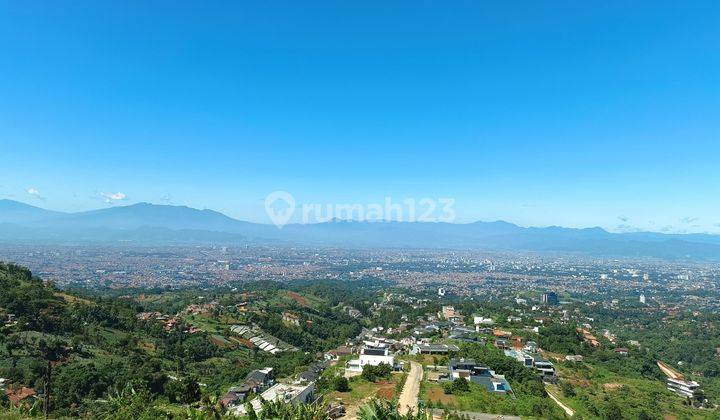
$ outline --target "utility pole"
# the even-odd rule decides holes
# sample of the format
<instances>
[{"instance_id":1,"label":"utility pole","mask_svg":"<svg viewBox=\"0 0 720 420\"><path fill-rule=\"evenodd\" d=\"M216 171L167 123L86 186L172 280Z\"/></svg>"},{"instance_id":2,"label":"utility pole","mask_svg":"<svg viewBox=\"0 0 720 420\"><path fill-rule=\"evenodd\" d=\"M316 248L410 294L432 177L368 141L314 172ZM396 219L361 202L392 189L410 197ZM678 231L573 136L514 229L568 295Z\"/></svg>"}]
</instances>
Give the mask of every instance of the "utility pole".
<instances>
[{"instance_id":1,"label":"utility pole","mask_svg":"<svg viewBox=\"0 0 720 420\"><path fill-rule=\"evenodd\" d=\"M48 360L44 377L44 395L43 408L44 418L47 420L48 418L49 407L50 393L51 384L50 383L52 365L50 360Z\"/></svg>"}]
</instances>

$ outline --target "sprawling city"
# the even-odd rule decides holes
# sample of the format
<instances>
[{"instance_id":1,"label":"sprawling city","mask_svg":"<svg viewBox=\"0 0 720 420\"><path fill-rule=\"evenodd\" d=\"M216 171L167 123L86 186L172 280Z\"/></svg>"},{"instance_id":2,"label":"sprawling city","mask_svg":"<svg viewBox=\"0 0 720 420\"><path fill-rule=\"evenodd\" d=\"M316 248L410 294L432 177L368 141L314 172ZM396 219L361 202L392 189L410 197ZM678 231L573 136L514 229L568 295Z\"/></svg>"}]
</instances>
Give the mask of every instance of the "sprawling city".
<instances>
[{"instance_id":1,"label":"sprawling city","mask_svg":"<svg viewBox=\"0 0 720 420\"><path fill-rule=\"evenodd\" d=\"M720 399L720 267L718 263L544 254L449 250L302 248L287 246L151 246L5 245L0 248L3 259L14 262L0 267L3 282L2 309L5 355L0 370L7 399L16 407L32 407L50 397L54 416L184 417L188 409L227 416L273 418L274 402L299 404L311 411L293 411L292 418L369 418L367 412L395 407L400 414L417 413L436 418L567 418L692 418L715 417ZM51 364L56 386L48 391L44 360ZM60 346L49 355L42 352L51 343Z\"/></svg>"}]
</instances>

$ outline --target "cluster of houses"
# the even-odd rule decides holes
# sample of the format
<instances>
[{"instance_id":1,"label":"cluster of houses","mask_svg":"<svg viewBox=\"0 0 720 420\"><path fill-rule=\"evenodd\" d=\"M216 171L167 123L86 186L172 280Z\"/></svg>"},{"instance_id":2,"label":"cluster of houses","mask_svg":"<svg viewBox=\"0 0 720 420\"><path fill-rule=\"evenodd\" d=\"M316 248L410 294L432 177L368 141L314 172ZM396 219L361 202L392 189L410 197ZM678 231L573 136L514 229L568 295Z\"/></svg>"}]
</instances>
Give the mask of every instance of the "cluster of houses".
<instances>
[{"instance_id":1,"label":"cluster of houses","mask_svg":"<svg viewBox=\"0 0 720 420\"><path fill-rule=\"evenodd\" d=\"M437 315L447 321L430 322L419 327L426 331L441 332L445 338L455 341L464 341L485 343L485 339L479 338L478 333L488 334L495 337L493 345L499 349L503 350L505 355L519 361L525 366L536 371L544 381L553 382L557 381L557 374L553 363L541 356L537 344L533 341L527 341L511 332L495 328L493 319L478 315L473 317L474 327L469 327L464 325L462 316L451 306L443 306ZM355 339L358 357L348 361L346 365L346 375L352 375L362 371L363 366L383 363L398 368L394 354L399 353L414 355L431 355L452 357L461 350L456 344L434 341L429 338L420 338L415 333L398 340L382 337L379 331L365 330ZM474 364L473 369L460 368L456 366L447 366L452 379L452 371L459 375L467 375L468 379L485 386L490 392L503 393L510 391L508 383L501 375L497 375L486 367L472 360L451 359L451 364L465 363ZM339 357L336 353L325 356L330 360ZM352 347L344 347L345 354L352 352Z\"/></svg>"},{"instance_id":2,"label":"cluster of houses","mask_svg":"<svg viewBox=\"0 0 720 420\"><path fill-rule=\"evenodd\" d=\"M286 325L299 326L300 326L300 317L296 314L292 312L286 311L282 313L282 320Z\"/></svg>"},{"instance_id":3,"label":"cluster of houses","mask_svg":"<svg viewBox=\"0 0 720 420\"><path fill-rule=\"evenodd\" d=\"M191 315L202 315L206 316L211 314L214 310L218 308L219 303L215 301L201 304L191 304L185 308L182 312L182 314Z\"/></svg>"},{"instance_id":4,"label":"cluster of houses","mask_svg":"<svg viewBox=\"0 0 720 420\"><path fill-rule=\"evenodd\" d=\"M454 341L486 342L477 334L481 333L494 337L492 343L508 357L515 359L534 372L546 382L556 382L558 378L554 363L542 356L536 343L497 328L493 319L479 315L473 316L471 325L465 325L465 317L451 306L443 306L437 314L433 314L411 327L409 323L392 331L378 327L370 330L364 329L358 337L339 347L324 354L324 359L312 365L291 384L277 384L263 375L270 376L271 371L261 370L252 372L240 387L232 388L223 399L223 405L235 407L235 412L240 415L245 414L245 407L241 404L250 392L257 394L265 400L282 400L286 402L301 403L312 401L316 380L329 362L354 355L344 366L346 376L357 375L363 371L363 367L386 364L397 370L402 369L402 363L395 358L396 354L448 356L447 366L434 367L440 373L432 375L436 381L452 381L460 377L481 386L491 393L513 395L513 390L504 376L498 374L480 361L453 357L460 351L458 346L449 342L436 341L439 336ZM262 337L261 333L250 327L234 326L231 330L238 335L245 336L263 350L275 354L282 351L277 344ZM698 383L678 377L668 377L667 386L669 390L688 397L696 395L699 389ZM582 338L591 346L599 345L597 338L590 333L589 327L577 329ZM283 321L288 324L299 325L300 319L289 312L284 312ZM580 355L566 355L565 360L580 363L584 358ZM261 400L257 398L250 402L257 412L261 409ZM618 355L628 355L628 349L620 347L614 350ZM523 318L516 316L509 316L508 323L522 322ZM352 307L343 307L346 314L357 315ZM389 338L403 332L404 338Z\"/></svg>"},{"instance_id":5,"label":"cluster of houses","mask_svg":"<svg viewBox=\"0 0 720 420\"><path fill-rule=\"evenodd\" d=\"M180 323L181 319L175 316L167 315L159 312L153 311L155 312L144 312L136 314L136 318L142 321L154 321L162 323L164 331L170 331L176 328ZM188 326L187 332L191 334L199 333L202 330L198 328L193 326Z\"/></svg>"},{"instance_id":6,"label":"cluster of houses","mask_svg":"<svg viewBox=\"0 0 720 420\"><path fill-rule=\"evenodd\" d=\"M244 325L234 325L229 328L233 333L240 337L239 339L234 337L236 341L248 347L256 347L263 351L273 354L277 354L282 352L297 351L297 348L274 337L266 333L257 327L253 327Z\"/></svg>"},{"instance_id":7,"label":"cluster of houses","mask_svg":"<svg viewBox=\"0 0 720 420\"><path fill-rule=\"evenodd\" d=\"M255 412L262 412L262 401L281 401L286 403L303 404L313 401L316 381L324 369L328 367L328 362L323 360L314 363L296 377L292 383L280 383L275 381L273 368L268 367L254 370L248 374L242 384L235 387L231 387L221 400L221 404L231 412L239 416L243 416L247 414L246 404L250 395L258 395L258 398L251 399L249 402Z\"/></svg>"}]
</instances>

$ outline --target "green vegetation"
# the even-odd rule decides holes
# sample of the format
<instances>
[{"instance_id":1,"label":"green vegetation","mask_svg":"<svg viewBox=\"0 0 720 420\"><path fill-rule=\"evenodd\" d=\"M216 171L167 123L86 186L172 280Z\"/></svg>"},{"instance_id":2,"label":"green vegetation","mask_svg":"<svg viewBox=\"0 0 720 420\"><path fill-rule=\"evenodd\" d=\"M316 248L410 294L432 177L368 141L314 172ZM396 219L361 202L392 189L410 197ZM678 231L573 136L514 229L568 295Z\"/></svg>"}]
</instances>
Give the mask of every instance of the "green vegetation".
<instances>
[{"instance_id":1,"label":"green vegetation","mask_svg":"<svg viewBox=\"0 0 720 420\"><path fill-rule=\"evenodd\" d=\"M443 385L443 389L446 394L454 394L459 395L470 391L470 385L468 381L464 378L457 378L450 382L445 382Z\"/></svg>"},{"instance_id":2,"label":"green vegetation","mask_svg":"<svg viewBox=\"0 0 720 420\"><path fill-rule=\"evenodd\" d=\"M582 338L573 325L567 324L552 324L542 328L538 343L541 348L547 351L564 354L580 354L584 352L585 348Z\"/></svg>"},{"instance_id":3,"label":"green vegetation","mask_svg":"<svg viewBox=\"0 0 720 420\"><path fill-rule=\"evenodd\" d=\"M362 289L357 284L322 281L285 284L262 282L245 285L241 291L220 288L189 290L80 292L59 290L21 267L0 263L0 374L17 390L27 392L28 398L16 404L0 392L0 418L21 418L46 414L52 418L85 417L109 419L212 418L227 414L219 401L231 386L240 385L251 370L270 366L279 382L291 379L365 328L393 328L387 337L408 338L415 326L431 322L441 305L434 301L418 304L418 297L390 299L388 289ZM532 339L542 347L542 356L554 362L560 381L545 385L535 372L493 346L493 331L467 331L470 341L448 340L447 327L425 334L437 342L454 342L461 350L452 356L473 359L505 377L513 391L506 395L491 393L484 387L463 378L445 382L442 375L449 356L432 355L400 356L437 367L425 371L426 378L421 384L421 399L430 408L515 415L538 418L565 418L565 413L547 394L557 398L576 413L575 418L631 419L640 418L717 418L715 404L720 397L720 360L714 347L720 347L719 314L679 312L664 317L631 306L611 311L598 307L585 308L602 328L612 328L619 336L597 332L599 343L594 347L584 342L576 324L550 311L537 332L514 323L502 325L513 343ZM401 417L394 404L409 374L394 372L390 365L364 366L361 375L350 378L343 377L347 355L323 371L316 383L316 394L325 402L296 406L264 401L262 413L249 413L249 418L328 419L329 403L341 401L362 419L426 419L427 413ZM665 390L665 378L655 362L663 359L689 378L701 381L704 392L688 400ZM516 312L506 304L447 297L442 303L453 303L462 314L483 313L498 319ZM286 350L272 355L238 333L235 325L251 329ZM583 355L582 361L564 361L568 354ZM621 355L614 349L627 346ZM351 305L355 318L348 314Z\"/></svg>"},{"instance_id":4,"label":"green vegetation","mask_svg":"<svg viewBox=\"0 0 720 420\"><path fill-rule=\"evenodd\" d=\"M206 313L183 315L184 308L199 301L191 293L184 291L118 298L96 294L78 295L68 292L59 292L53 285L33 276L28 270L11 264L0 264L0 314L5 322L0 332L0 376L16 386L30 387L42 397L35 405L25 407L23 413L46 411L53 416L87 416L113 418L157 418L165 416L185 416L183 406L200 408L222 395L230 386L239 384L252 369L269 366L279 378L293 375L314 361L313 354L300 351L273 354L238 345L224 338L232 334L223 319L258 321L268 330L306 350L328 350L360 331L359 324L331 306L320 296L309 299L313 307L302 307L293 298L284 300L289 306L263 309L261 315L240 313L234 305L245 300L241 295L222 292L207 295L200 303L213 300L218 303ZM311 320L305 329L273 321L286 309L295 310L304 319ZM165 314L163 319L174 319L173 324L165 324L151 316L142 320L138 315L150 311ZM274 295L279 287L254 292L254 303L261 305L264 294ZM295 297L308 295L300 289Z\"/></svg>"},{"instance_id":5,"label":"green vegetation","mask_svg":"<svg viewBox=\"0 0 720 420\"><path fill-rule=\"evenodd\" d=\"M398 412L398 408L396 404L392 402L374 399L361 408L358 414L358 418L361 420L425 420L431 418L423 409L419 409L413 412L403 415Z\"/></svg>"},{"instance_id":6,"label":"green vegetation","mask_svg":"<svg viewBox=\"0 0 720 420\"><path fill-rule=\"evenodd\" d=\"M630 348L626 356L620 355L613 350L616 346L602 338L599 347L591 347L580 343L580 338L575 329L565 325L551 325L540 330L540 343L555 352L585 355L583 362L575 363L568 362L556 363L556 367L562 380L557 387L552 387L553 394L575 410L578 416L589 418L633 419L638 418L662 418L670 413L685 418L699 418L712 417L714 413L695 409L689 406L692 401L697 405L705 399L705 395L698 394L695 401L684 399L666 391L664 383L665 379L655 362L666 357L652 350L650 346L639 348ZM659 329L656 334L665 335Z\"/></svg>"},{"instance_id":7,"label":"green vegetation","mask_svg":"<svg viewBox=\"0 0 720 420\"><path fill-rule=\"evenodd\" d=\"M423 389L423 397L428 403L428 407L449 408L457 410L550 418L563 418L564 414L560 408L547 397L543 384L535 373L514 359L506 357L502 352L489 344L462 343L458 357L471 358L481 362L489 367L497 373L505 376L513 390L513 395L499 395L488 392L484 387L460 378L445 383L442 387L428 384Z\"/></svg>"},{"instance_id":8,"label":"green vegetation","mask_svg":"<svg viewBox=\"0 0 720 420\"><path fill-rule=\"evenodd\" d=\"M375 382L381 379L387 379L391 377L392 371L392 367L385 363L381 363L376 366L368 365L363 366L362 373L362 377L366 380L370 382Z\"/></svg>"},{"instance_id":9,"label":"green vegetation","mask_svg":"<svg viewBox=\"0 0 720 420\"><path fill-rule=\"evenodd\" d=\"M333 390L339 392L346 392L350 391L350 385L348 379L343 376L335 376L337 377L333 378L332 385Z\"/></svg>"}]
</instances>

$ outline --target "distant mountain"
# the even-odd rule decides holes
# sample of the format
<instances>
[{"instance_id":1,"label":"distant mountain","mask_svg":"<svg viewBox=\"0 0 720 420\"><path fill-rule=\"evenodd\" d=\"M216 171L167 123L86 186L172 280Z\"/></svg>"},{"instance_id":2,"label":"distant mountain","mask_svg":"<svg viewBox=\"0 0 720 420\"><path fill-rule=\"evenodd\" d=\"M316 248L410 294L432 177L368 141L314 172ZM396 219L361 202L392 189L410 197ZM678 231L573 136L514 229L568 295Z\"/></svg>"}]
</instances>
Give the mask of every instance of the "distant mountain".
<instances>
[{"instance_id":1,"label":"distant mountain","mask_svg":"<svg viewBox=\"0 0 720 420\"><path fill-rule=\"evenodd\" d=\"M50 221L65 214L44 209L27 204L11 200L4 199L0 199L0 223L26 224L44 221Z\"/></svg>"},{"instance_id":2,"label":"distant mountain","mask_svg":"<svg viewBox=\"0 0 720 420\"><path fill-rule=\"evenodd\" d=\"M135 229L143 227L152 227L179 230L183 229L225 232L237 232L244 226L251 223L238 221L213 210L199 210L184 206L158 205L146 203L139 203L133 205L116 207L71 214L59 220L52 220L53 225L59 223L67 227L84 227L118 229Z\"/></svg>"},{"instance_id":3,"label":"distant mountain","mask_svg":"<svg viewBox=\"0 0 720 420\"><path fill-rule=\"evenodd\" d=\"M720 260L720 236L700 234L685 235L644 232L638 233L611 233L599 228L578 229L558 227L526 228L502 221L461 224L441 223L373 222L341 221L313 224L288 224L281 230L272 225L251 223L234 219L213 210L200 210L183 206L158 205L142 203L77 213L54 212L10 200L0 200L0 243L100 243L145 244L212 243L221 244L253 243L368 248L476 249L480 250L582 253L608 257L653 257L669 259L689 259Z\"/></svg>"}]
</instances>

